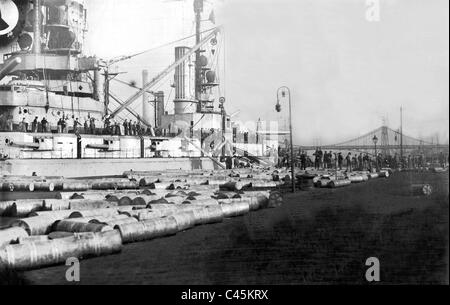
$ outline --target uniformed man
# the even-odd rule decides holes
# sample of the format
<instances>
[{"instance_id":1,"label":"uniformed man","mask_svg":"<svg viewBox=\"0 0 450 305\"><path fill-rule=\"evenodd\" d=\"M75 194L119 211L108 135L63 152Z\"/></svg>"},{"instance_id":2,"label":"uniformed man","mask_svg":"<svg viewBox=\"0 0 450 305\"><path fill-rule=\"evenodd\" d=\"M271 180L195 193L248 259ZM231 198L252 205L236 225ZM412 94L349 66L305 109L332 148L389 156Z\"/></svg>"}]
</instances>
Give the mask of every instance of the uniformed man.
<instances>
[{"instance_id":1,"label":"uniformed man","mask_svg":"<svg viewBox=\"0 0 450 305\"><path fill-rule=\"evenodd\" d=\"M346 157L346 164L347 170L348 172L352 172L352 167L351 160L352 162L351 158L351 154L350 151Z\"/></svg>"},{"instance_id":2,"label":"uniformed man","mask_svg":"<svg viewBox=\"0 0 450 305\"><path fill-rule=\"evenodd\" d=\"M128 131L130 136L133 135L132 132L132 122L131 119L128 123Z\"/></svg>"},{"instance_id":3,"label":"uniformed man","mask_svg":"<svg viewBox=\"0 0 450 305\"><path fill-rule=\"evenodd\" d=\"M48 122L45 117L44 117L41 122L42 130L43 133L48 132L47 128Z\"/></svg>"},{"instance_id":4,"label":"uniformed man","mask_svg":"<svg viewBox=\"0 0 450 305\"><path fill-rule=\"evenodd\" d=\"M32 132L37 133L38 129L38 117L35 117L34 121L32 123Z\"/></svg>"},{"instance_id":5,"label":"uniformed man","mask_svg":"<svg viewBox=\"0 0 450 305\"><path fill-rule=\"evenodd\" d=\"M344 158L343 157L341 152L339 152L338 155L338 166L339 170L342 170L342 166Z\"/></svg>"},{"instance_id":6,"label":"uniformed man","mask_svg":"<svg viewBox=\"0 0 450 305\"><path fill-rule=\"evenodd\" d=\"M128 121L126 118L124 122L123 121L124 132L125 136L128 136Z\"/></svg>"},{"instance_id":7,"label":"uniformed man","mask_svg":"<svg viewBox=\"0 0 450 305\"><path fill-rule=\"evenodd\" d=\"M77 117L74 121L73 125L73 129L75 134L79 133L78 126L81 126L81 123L80 123L78 118Z\"/></svg>"}]
</instances>

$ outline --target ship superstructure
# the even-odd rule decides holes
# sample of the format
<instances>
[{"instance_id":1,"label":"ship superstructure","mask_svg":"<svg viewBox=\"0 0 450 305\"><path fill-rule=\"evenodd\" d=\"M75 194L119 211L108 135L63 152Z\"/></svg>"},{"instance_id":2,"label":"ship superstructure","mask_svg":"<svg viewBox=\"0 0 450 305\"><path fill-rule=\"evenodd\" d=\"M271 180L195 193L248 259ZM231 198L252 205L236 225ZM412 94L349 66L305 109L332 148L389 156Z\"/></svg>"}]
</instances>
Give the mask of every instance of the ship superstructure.
<instances>
[{"instance_id":1,"label":"ship superstructure","mask_svg":"<svg viewBox=\"0 0 450 305\"><path fill-rule=\"evenodd\" d=\"M87 32L87 13L84 0L4 0L1 9L6 2L18 12L16 26L6 34L0 36L0 48L4 63L0 65L0 124L0 159L2 172L14 172L14 168L4 163L19 160L53 160L120 159L123 165L132 168L134 160L164 158L197 158L208 157L216 164L220 165L216 157L236 155L263 156L269 146L256 135L241 131L225 110L225 97L216 95L220 84L214 68L218 60L217 46L220 42L220 26L202 33L201 24L204 0L194 0L194 8L196 23L195 46L182 45L174 48L174 63L150 80L147 71L143 71L143 85L136 94L123 101L109 92L110 81L118 75L109 69L117 61L100 59L83 55L84 38ZM154 86L169 74L174 76L173 86L175 91L173 114L165 110L165 95L163 91L153 92ZM129 106L142 101L142 114L137 113ZM121 115L125 112L133 117L133 124Z\"/></svg>"}]
</instances>

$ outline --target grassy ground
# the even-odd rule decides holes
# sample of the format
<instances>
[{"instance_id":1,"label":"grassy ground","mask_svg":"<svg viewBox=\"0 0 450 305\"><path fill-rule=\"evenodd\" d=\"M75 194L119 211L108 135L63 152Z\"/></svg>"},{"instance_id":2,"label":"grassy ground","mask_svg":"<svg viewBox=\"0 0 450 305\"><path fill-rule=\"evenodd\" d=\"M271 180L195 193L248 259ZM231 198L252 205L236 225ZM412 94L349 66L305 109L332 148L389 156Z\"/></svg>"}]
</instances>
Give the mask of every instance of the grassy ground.
<instances>
[{"instance_id":1,"label":"grassy ground","mask_svg":"<svg viewBox=\"0 0 450 305\"><path fill-rule=\"evenodd\" d=\"M388 180L379 179L341 189L320 189L294 194L286 194L284 206L278 209L259 211L240 218L230 219L218 224L198 227L172 237L124 246L122 254L81 261L81 284L333 284L365 284L366 258L378 257L381 265L381 284L448 284L448 232L449 216L448 174L414 173L397 173ZM25 281L35 284L65 284L66 267L59 266L20 274ZM435 188L431 197L413 197L409 190L410 184L427 182Z\"/></svg>"}]
</instances>

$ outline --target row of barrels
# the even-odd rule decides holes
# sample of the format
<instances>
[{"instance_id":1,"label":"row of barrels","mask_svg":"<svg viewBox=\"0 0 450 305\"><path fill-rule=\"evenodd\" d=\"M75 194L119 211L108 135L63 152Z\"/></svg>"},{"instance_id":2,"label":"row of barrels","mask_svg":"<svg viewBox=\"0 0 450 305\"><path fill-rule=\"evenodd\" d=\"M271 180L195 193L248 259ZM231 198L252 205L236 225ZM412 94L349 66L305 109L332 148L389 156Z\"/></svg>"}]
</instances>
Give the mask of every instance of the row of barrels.
<instances>
[{"instance_id":1,"label":"row of barrels","mask_svg":"<svg viewBox=\"0 0 450 305\"><path fill-rule=\"evenodd\" d=\"M114 201L81 199L73 200L49 200L45 202L50 210L30 212L29 217L19 219L12 223L12 227L0 231L0 266L16 269L33 269L63 263L69 257L83 258L93 256L106 255L120 252L123 244L147 240L172 235L199 225L221 222L225 218L240 216L261 208L271 208L279 206L282 202L281 195L275 192L266 192L239 194L232 192L214 193L217 199L207 197L213 193L190 192L176 191L158 199L158 194L148 195L135 193L136 197L128 193L109 193L121 198L128 197L141 198L146 205L121 205ZM179 198L188 199L179 204Z\"/></svg>"},{"instance_id":2,"label":"row of barrels","mask_svg":"<svg viewBox=\"0 0 450 305\"><path fill-rule=\"evenodd\" d=\"M366 182L372 179L385 178L390 178L390 171L381 171L377 173L361 172L357 172L349 174L344 174L340 172L338 176L331 174L323 175L314 177L313 180L314 186L321 188L338 188L348 186L352 184L361 183Z\"/></svg>"},{"instance_id":3,"label":"row of barrels","mask_svg":"<svg viewBox=\"0 0 450 305\"><path fill-rule=\"evenodd\" d=\"M6 177L2 177L0 180L0 191L7 192L33 192L38 191L43 192L66 191L106 190L112 190L116 189L118 190L135 189L139 188L139 184L135 181L131 181L127 179L121 178L88 179L81 180L69 179L44 178L38 177L18 177L14 178Z\"/></svg>"}]
</instances>

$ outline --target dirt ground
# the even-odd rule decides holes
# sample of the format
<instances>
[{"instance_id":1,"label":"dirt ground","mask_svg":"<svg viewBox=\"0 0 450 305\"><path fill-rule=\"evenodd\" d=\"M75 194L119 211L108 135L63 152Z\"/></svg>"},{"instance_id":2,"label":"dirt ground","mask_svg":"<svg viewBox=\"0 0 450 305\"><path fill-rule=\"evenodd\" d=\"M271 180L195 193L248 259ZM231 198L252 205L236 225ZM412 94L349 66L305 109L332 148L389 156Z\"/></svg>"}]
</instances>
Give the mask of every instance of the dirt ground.
<instances>
[{"instance_id":1,"label":"dirt ground","mask_svg":"<svg viewBox=\"0 0 450 305\"><path fill-rule=\"evenodd\" d=\"M377 257L381 263L381 284L448 284L449 215L448 174L418 173L397 173L389 179L379 179L339 189L318 189L285 195L285 203L281 208L254 212L244 217L229 219L219 224L198 227L175 236L125 246L121 254L81 261L81 284L185 284L189 285L208 284L365 284L366 258ZM23 273L24 278L32 284L68 284L65 280L66 266L60 266ZM412 196L409 189L412 183L429 183L435 188L431 197Z\"/></svg>"}]
</instances>

